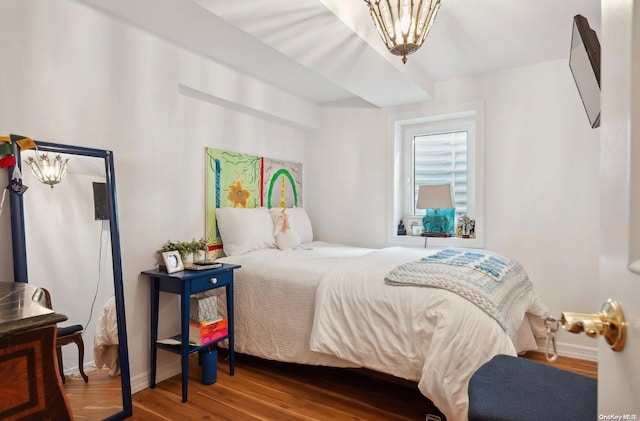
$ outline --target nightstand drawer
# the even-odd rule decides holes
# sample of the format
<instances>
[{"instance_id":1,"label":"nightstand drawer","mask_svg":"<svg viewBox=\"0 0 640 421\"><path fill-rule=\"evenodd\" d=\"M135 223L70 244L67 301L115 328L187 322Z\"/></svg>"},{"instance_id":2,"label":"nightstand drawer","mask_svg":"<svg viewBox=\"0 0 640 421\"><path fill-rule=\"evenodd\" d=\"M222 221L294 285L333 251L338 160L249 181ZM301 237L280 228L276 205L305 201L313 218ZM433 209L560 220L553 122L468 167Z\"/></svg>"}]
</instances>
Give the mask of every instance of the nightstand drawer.
<instances>
[{"instance_id":1,"label":"nightstand drawer","mask_svg":"<svg viewBox=\"0 0 640 421\"><path fill-rule=\"evenodd\" d=\"M217 273L200 278L192 280L191 289L191 294L204 291L214 288L230 284L233 280L233 271L225 271L223 272Z\"/></svg>"}]
</instances>

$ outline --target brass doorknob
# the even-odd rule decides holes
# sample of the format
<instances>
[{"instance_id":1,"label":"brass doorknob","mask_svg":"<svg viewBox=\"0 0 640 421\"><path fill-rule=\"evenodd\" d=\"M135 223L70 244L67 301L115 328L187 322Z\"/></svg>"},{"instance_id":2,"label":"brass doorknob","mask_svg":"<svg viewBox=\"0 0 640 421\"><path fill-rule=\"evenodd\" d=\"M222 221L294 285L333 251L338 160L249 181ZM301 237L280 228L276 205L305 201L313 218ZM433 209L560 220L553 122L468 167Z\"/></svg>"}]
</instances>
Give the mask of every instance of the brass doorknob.
<instances>
[{"instance_id":1,"label":"brass doorknob","mask_svg":"<svg viewBox=\"0 0 640 421\"><path fill-rule=\"evenodd\" d=\"M603 305L600 312L591 314L585 313L563 312L561 318L561 324L565 330L575 333L585 332L588 336L595 338L602 335L614 351L621 351L624 347L626 339L626 323L622 309L620 305L617 301L609 299Z\"/></svg>"}]
</instances>

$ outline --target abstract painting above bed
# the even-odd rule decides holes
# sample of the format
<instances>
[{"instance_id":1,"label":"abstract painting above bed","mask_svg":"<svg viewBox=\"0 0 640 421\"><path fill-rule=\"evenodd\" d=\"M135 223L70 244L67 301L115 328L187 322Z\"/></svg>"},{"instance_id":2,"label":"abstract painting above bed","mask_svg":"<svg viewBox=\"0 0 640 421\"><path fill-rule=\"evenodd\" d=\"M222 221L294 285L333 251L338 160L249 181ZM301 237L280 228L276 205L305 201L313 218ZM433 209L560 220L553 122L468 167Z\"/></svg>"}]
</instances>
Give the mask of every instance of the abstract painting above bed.
<instances>
[{"instance_id":1,"label":"abstract painting above bed","mask_svg":"<svg viewBox=\"0 0 640 421\"><path fill-rule=\"evenodd\" d=\"M260 207L302 207L302 164L212 148L206 148L206 226L207 238L212 240L209 249L211 259L223 256L222 241L216 222L216 208L233 207L251 208Z\"/></svg>"}]
</instances>

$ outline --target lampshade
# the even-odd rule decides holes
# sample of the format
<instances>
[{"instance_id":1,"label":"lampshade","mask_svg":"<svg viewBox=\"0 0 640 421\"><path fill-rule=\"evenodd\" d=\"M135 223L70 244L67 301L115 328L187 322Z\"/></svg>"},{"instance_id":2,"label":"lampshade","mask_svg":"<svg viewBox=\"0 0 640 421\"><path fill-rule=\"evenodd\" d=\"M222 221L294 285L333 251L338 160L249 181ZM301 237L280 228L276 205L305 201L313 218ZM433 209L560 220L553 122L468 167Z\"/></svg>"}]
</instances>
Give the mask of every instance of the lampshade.
<instances>
[{"instance_id":1,"label":"lampshade","mask_svg":"<svg viewBox=\"0 0 640 421\"><path fill-rule=\"evenodd\" d=\"M35 176L37 177L40 182L50 185L51 189L56 184L58 184L66 175L69 158L63 161L61 155L56 155L51 164L47 153L43 153L39 155L36 153L37 160L33 159L33 157L28 157L26 162Z\"/></svg>"},{"instance_id":2,"label":"lampshade","mask_svg":"<svg viewBox=\"0 0 640 421\"><path fill-rule=\"evenodd\" d=\"M440 6L440 0L364 0L368 5L373 19L377 29L388 49L393 54L401 56L404 64L407 60L407 55L411 54L418 50L422 45L433 23Z\"/></svg>"},{"instance_id":3,"label":"lampshade","mask_svg":"<svg viewBox=\"0 0 640 421\"><path fill-rule=\"evenodd\" d=\"M423 185L419 186L418 199L416 206L417 209L430 209L449 208L453 208L451 189L451 184L441 184L439 185Z\"/></svg>"}]
</instances>

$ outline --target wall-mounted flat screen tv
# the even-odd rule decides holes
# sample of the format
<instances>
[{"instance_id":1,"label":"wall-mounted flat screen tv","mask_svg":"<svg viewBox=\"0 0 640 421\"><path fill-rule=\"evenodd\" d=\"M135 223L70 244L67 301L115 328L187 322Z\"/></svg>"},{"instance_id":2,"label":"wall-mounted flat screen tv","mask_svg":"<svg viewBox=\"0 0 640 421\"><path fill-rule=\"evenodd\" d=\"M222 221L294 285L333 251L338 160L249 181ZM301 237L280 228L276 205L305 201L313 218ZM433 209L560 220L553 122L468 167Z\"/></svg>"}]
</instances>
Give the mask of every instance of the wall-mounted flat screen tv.
<instances>
[{"instance_id":1,"label":"wall-mounted flat screen tv","mask_svg":"<svg viewBox=\"0 0 640 421\"><path fill-rule=\"evenodd\" d=\"M600 124L600 45L596 33L591 28L586 18L577 14L574 18L569 65L579 92L582 101L592 128L597 128Z\"/></svg>"}]
</instances>

